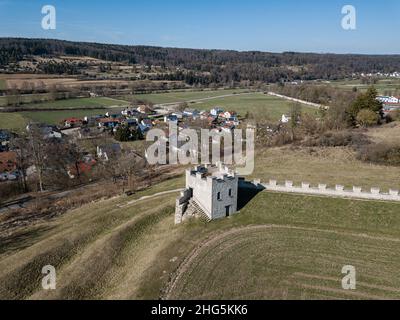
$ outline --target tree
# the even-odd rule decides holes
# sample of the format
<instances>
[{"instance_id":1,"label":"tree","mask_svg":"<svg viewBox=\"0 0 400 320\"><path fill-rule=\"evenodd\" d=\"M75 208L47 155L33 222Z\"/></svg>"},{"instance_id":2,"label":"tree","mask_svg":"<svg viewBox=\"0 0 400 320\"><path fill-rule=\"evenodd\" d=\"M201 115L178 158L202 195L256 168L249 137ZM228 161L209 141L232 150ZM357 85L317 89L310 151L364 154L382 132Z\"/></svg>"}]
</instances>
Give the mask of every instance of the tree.
<instances>
[{"instance_id":1,"label":"tree","mask_svg":"<svg viewBox=\"0 0 400 320\"><path fill-rule=\"evenodd\" d=\"M176 112L177 111L183 112L186 108L187 110L188 106L187 102L182 102L181 104L180 102L176 108Z\"/></svg>"},{"instance_id":2,"label":"tree","mask_svg":"<svg viewBox=\"0 0 400 320\"><path fill-rule=\"evenodd\" d=\"M364 93L359 95L356 99L350 106L348 110L348 113L350 117L350 120L353 125L357 124L357 116L361 110L366 109L378 114L382 117L382 110L383 106L381 102L376 99L378 94L376 89L372 86Z\"/></svg>"},{"instance_id":3,"label":"tree","mask_svg":"<svg viewBox=\"0 0 400 320\"><path fill-rule=\"evenodd\" d=\"M143 139L143 135L139 127L133 127L122 126L118 127L115 133L114 138L118 141L122 142L131 141L141 140Z\"/></svg>"},{"instance_id":4,"label":"tree","mask_svg":"<svg viewBox=\"0 0 400 320\"><path fill-rule=\"evenodd\" d=\"M379 115L375 112L369 109L362 109L357 115L356 119L357 123L358 124L363 127L369 127L378 124L379 120Z\"/></svg>"},{"instance_id":5,"label":"tree","mask_svg":"<svg viewBox=\"0 0 400 320\"><path fill-rule=\"evenodd\" d=\"M27 175L27 170L29 167L31 163L30 164L29 149L29 141L23 137L17 137L13 139L12 138L11 145L16 152L17 156L17 167L19 174L19 178L22 185L22 188L23 192L28 192Z\"/></svg>"},{"instance_id":6,"label":"tree","mask_svg":"<svg viewBox=\"0 0 400 320\"><path fill-rule=\"evenodd\" d=\"M44 190L43 175L45 168L46 144L46 142L40 129L37 125L33 124L29 124L28 137L30 144L30 151L32 155L33 162L38 176L39 184L39 189L42 193Z\"/></svg>"},{"instance_id":7,"label":"tree","mask_svg":"<svg viewBox=\"0 0 400 320\"><path fill-rule=\"evenodd\" d=\"M123 142L130 141L131 139L131 132L129 128L130 127L124 126L119 126L116 131L114 136L117 141Z\"/></svg>"}]
</instances>

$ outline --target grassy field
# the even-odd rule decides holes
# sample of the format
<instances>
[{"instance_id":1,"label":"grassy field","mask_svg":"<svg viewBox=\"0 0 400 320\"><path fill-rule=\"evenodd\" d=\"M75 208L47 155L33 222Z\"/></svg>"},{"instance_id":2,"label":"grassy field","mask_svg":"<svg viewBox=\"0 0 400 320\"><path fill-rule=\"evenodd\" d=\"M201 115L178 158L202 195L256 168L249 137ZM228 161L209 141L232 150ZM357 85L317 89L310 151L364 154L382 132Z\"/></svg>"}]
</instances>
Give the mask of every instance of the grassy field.
<instances>
[{"instance_id":1,"label":"grassy field","mask_svg":"<svg viewBox=\"0 0 400 320\"><path fill-rule=\"evenodd\" d=\"M17 131L21 130L26 126L27 122L27 121L21 114L15 113L0 113L0 129L17 130Z\"/></svg>"},{"instance_id":2,"label":"grassy field","mask_svg":"<svg viewBox=\"0 0 400 320\"><path fill-rule=\"evenodd\" d=\"M246 90L240 89L234 89L232 90L215 90L193 91L173 91L166 93L146 94L142 94L134 95L133 98L151 101L152 103L157 104L171 103L180 102L184 102L192 100L201 99L220 96L246 92ZM132 96L129 97L132 98Z\"/></svg>"},{"instance_id":3,"label":"grassy field","mask_svg":"<svg viewBox=\"0 0 400 320\"><path fill-rule=\"evenodd\" d=\"M389 188L400 189L400 182L398 178L400 175L400 167L388 167L380 165L375 165L360 161L356 157L355 152L348 148L296 148L284 147L260 150L256 155L255 164L254 178L259 178L263 181L267 182L271 179L276 179L282 183L286 180L294 181L295 184L301 184L301 182L307 182L317 186L320 183L325 183L332 187L338 184L351 188L357 186L367 189L373 187L379 187L388 192Z\"/></svg>"},{"instance_id":4,"label":"grassy field","mask_svg":"<svg viewBox=\"0 0 400 320\"><path fill-rule=\"evenodd\" d=\"M173 225L175 194L160 195L140 200L142 196L183 186L183 179L174 179L160 184L131 198L122 197L90 204L66 214L56 220L27 228L0 245L0 298L63 299L71 298L82 299L100 298L105 299L158 299L163 288L173 288L165 294L170 298L206 299L211 298L289 299L338 298L358 299L373 298L400 298L400 280L397 276L400 260L397 249L400 241L399 204L278 194L266 192L259 193L241 213L230 218L206 224L200 221L193 221L177 226ZM40 290L41 267L48 264L55 266L57 271L57 289L53 291ZM357 268L357 291L345 291L341 289L342 267L349 264Z\"/></svg>"},{"instance_id":5,"label":"grassy field","mask_svg":"<svg viewBox=\"0 0 400 320\"><path fill-rule=\"evenodd\" d=\"M128 104L128 102L121 100L114 99L105 97L98 97L94 98L81 98L61 100L54 101L48 102L37 103L25 106L23 107L28 107L33 109L37 108L38 109L64 109L68 108L72 109L77 108L95 108L115 106L124 105Z\"/></svg>"},{"instance_id":6,"label":"grassy field","mask_svg":"<svg viewBox=\"0 0 400 320\"><path fill-rule=\"evenodd\" d=\"M82 108L107 107L112 106L125 105L129 103L123 100L122 100L105 97L87 98L77 98L53 101L49 101L49 94L34 94L32 95L21 95L21 101L24 102L23 108L41 109L45 109L76 108ZM0 106L6 106L6 97L0 97ZM44 100L41 102L31 103L35 100Z\"/></svg>"},{"instance_id":7,"label":"grassy field","mask_svg":"<svg viewBox=\"0 0 400 320\"><path fill-rule=\"evenodd\" d=\"M7 89L7 85L6 80L2 79L0 79L0 90L4 90Z\"/></svg>"},{"instance_id":8,"label":"grassy field","mask_svg":"<svg viewBox=\"0 0 400 320\"><path fill-rule=\"evenodd\" d=\"M119 106L127 103L124 101L115 99L98 97L100 98L81 98L39 103L24 106L24 108L29 107L33 109L37 108L44 109L49 109L49 111L25 111L17 113L0 113L0 128L9 129L23 129L27 121L30 120L36 122L52 124L58 124L63 120L70 117L78 117L82 118L85 116L105 114L108 111L118 113L122 110L119 108L106 109L115 106ZM70 110L57 110L59 109L72 109ZM87 108L86 110L82 110L79 108Z\"/></svg>"},{"instance_id":9,"label":"grassy field","mask_svg":"<svg viewBox=\"0 0 400 320\"><path fill-rule=\"evenodd\" d=\"M243 90L218 90L216 91L181 92L175 92L156 94L150 94L136 95L135 97L147 100L157 104L179 102L188 102L191 107L200 110L208 110L214 107L218 106L228 110L233 110L244 116L248 112L252 113L256 118L275 121L281 118L282 114L289 113L292 103L286 100L266 95L259 92L255 92L248 94ZM317 112L315 108L303 105L303 111L312 114ZM189 101L200 99L209 98L214 97L216 98L200 101ZM227 95L226 97L217 97ZM235 93L243 93L241 94L233 94Z\"/></svg>"},{"instance_id":10,"label":"grassy field","mask_svg":"<svg viewBox=\"0 0 400 320\"><path fill-rule=\"evenodd\" d=\"M19 113L25 118L36 122L51 124L59 124L63 120L70 117L74 117L83 118L84 116L97 115L101 115L106 113L108 109L90 109L86 110L71 110L49 111L33 111L29 112L29 111Z\"/></svg>"},{"instance_id":11,"label":"grassy field","mask_svg":"<svg viewBox=\"0 0 400 320\"><path fill-rule=\"evenodd\" d=\"M379 94L385 94L386 91L391 91L392 93L399 92L400 92L400 79L383 79L373 86L378 90ZM355 87L360 91L366 91L370 85L366 84L362 84L360 80L348 80L346 81L333 81L331 84L336 87L347 90L351 90Z\"/></svg>"},{"instance_id":12,"label":"grassy field","mask_svg":"<svg viewBox=\"0 0 400 320\"><path fill-rule=\"evenodd\" d=\"M20 97L20 101L25 104L33 103L31 102L33 101L45 101L49 100L50 96L48 93L43 93L45 94L37 94L21 95ZM2 96L1 98L0 96L0 107L4 107L7 106L7 97Z\"/></svg>"},{"instance_id":13,"label":"grassy field","mask_svg":"<svg viewBox=\"0 0 400 320\"><path fill-rule=\"evenodd\" d=\"M128 102L116 99L98 97L100 98L81 98L38 103L28 105L24 105L24 108L32 108L32 111L23 111L18 114L28 120L53 124L57 124L64 119L70 117L83 117L89 115L105 114L107 108L114 106L122 106ZM191 106L198 109L211 109L212 107L219 106L228 110L234 110L243 116L248 112L258 119L275 121L279 120L284 113L289 113L292 103L283 99L273 97L260 93L253 93L251 94L235 95L192 103ZM175 101L180 99L184 101L201 98L224 95L229 95L235 92L241 92L232 90L219 90L215 91L181 92L146 95L148 100L159 103L161 101L166 103L171 100ZM303 106L303 111L312 114L316 114L317 110L308 106ZM34 111L35 107L37 109L49 109L49 111ZM111 112L119 112L120 108L112 108ZM73 110L78 108L87 108L87 110ZM56 110L58 109L72 109L70 110ZM155 100L151 99L155 96Z\"/></svg>"},{"instance_id":14,"label":"grassy field","mask_svg":"<svg viewBox=\"0 0 400 320\"><path fill-rule=\"evenodd\" d=\"M205 109L209 109L216 106L222 107L223 109L236 111L243 116L248 112L252 114L257 119L264 119L274 121L281 119L282 114L287 114L294 102L274 97L261 93L255 93L250 95L241 95L206 101L193 104L192 106L200 110ZM306 105L302 105L303 112L314 114L318 113L316 109Z\"/></svg>"}]
</instances>

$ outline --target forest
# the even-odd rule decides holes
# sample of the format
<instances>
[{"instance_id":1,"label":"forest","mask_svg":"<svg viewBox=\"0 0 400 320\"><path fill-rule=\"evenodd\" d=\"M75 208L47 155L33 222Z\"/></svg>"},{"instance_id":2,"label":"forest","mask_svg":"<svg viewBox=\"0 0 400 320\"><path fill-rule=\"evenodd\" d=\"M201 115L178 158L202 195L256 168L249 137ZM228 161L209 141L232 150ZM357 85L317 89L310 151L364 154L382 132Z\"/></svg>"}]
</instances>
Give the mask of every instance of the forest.
<instances>
[{"instance_id":1,"label":"forest","mask_svg":"<svg viewBox=\"0 0 400 320\"><path fill-rule=\"evenodd\" d=\"M299 53L294 52L274 53L254 51L243 52L228 50L215 50L168 48L161 47L117 45L93 43L73 42L59 40L45 39L0 38L0 68L12 63L20 61L25 57L31 55L50 57L62 55L75 56L86 56L112 62L160 66L165 69L169 68L172 72L161 74L159 80L184 80L190 84L226 83L243 81L264 82L279 82L301 80L330 80L343 79L361 73L388 73L400 71L400 55L371 55L337 54ZM71 67L55 66L42 66L43 73L62 73L75 74L77 70L71 70Z\"/></svg>"}]
</instances>

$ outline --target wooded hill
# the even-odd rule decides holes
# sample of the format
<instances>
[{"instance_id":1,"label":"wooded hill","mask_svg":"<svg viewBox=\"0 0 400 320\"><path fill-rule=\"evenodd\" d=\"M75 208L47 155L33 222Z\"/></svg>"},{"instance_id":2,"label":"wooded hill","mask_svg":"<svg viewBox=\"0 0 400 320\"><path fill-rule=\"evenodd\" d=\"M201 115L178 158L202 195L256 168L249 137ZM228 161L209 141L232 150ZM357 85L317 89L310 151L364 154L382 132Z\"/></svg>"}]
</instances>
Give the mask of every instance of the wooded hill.
<instances>
[{"instance_id":1,"label":"wooded hill","mask_svg":"<svg viewBox=\"0 0 400 320\"><path fill-rule=\"evenodd\" d=\"M145 46L134 46L62 41L63 40L10 38L0 38L0 67L20 61L27 55L54 56L61 55L86 56L112 62L121 62L131 64L155 65L167 68L179 68L193 74L193 82L225 83L246 80L253 81L274 82L286 80L311 80L318 79L333 80L349 77L356 73L387 73L400 71L400 55L368 55L297 53L293 52L275 53L253 51L243 52L228 50L212 50L168 48ZM177 73L176 77L182 76Z\"/></svg>"}]
</instances>

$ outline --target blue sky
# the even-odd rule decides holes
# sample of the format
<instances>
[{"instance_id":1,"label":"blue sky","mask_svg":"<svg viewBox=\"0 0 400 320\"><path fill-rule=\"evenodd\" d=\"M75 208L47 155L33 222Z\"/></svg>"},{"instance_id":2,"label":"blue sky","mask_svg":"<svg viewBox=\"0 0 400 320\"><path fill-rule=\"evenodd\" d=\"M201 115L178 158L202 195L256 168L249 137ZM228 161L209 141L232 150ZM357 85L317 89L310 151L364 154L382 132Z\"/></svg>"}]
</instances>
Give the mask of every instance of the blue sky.
<instances>
[{"instance_id":1,"label":"blue sky","mask_svg":"<svg viewBox=\"0 0 400 320\"><path fill-rule=\"evenodd\" d=\"M248 50L257 50L275 52L289 51L381 54L388 53L400 53L400 44L398 33L400 29L400 0L394 0L255 0L200 0L152 0L140 1L116 0L112 1L92 0L79 1L73 0L0 0L0 37L20 37L53 38L69 40L136 45L149 45L194 48ZM342 15L341 8L348 4L354 5L357 10L357 30L346 31L341 28ZM42 30L41 25L42 16L41 7L48 4L55 6L57 11L57 30Z\"/></svg>"}]
</instances>

